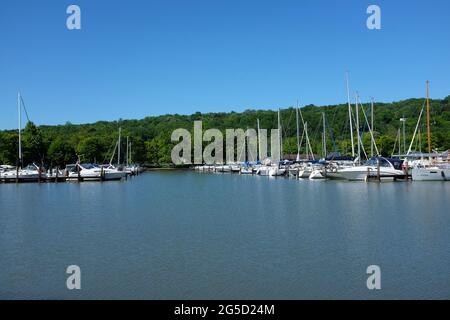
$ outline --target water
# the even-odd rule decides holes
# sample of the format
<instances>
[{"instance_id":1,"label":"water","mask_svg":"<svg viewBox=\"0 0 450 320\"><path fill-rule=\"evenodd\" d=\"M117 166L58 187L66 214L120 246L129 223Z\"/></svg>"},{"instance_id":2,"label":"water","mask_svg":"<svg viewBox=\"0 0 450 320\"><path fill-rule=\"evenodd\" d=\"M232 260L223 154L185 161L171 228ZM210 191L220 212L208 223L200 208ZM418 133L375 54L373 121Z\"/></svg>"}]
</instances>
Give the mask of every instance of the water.
<instances>
[{"instance_id":1,"label":"water","mask_svg":"<svg viewBox=\"0 0 450 320\"><path fill-rule=\"evenodd\" d=\"M152 172L124 182L90 183L0 185L0 298L55 299L137 298L142 299L309 299L436 298L441 299L450 298L450 183L363 183L302 181L222 174L201 174L190 172ZM81 290L66 290L66 267L77 264L81 269ZM381 291L369 291L366 286L368 265L378 265L381 269Z\"/></svg>"}]
</instances>

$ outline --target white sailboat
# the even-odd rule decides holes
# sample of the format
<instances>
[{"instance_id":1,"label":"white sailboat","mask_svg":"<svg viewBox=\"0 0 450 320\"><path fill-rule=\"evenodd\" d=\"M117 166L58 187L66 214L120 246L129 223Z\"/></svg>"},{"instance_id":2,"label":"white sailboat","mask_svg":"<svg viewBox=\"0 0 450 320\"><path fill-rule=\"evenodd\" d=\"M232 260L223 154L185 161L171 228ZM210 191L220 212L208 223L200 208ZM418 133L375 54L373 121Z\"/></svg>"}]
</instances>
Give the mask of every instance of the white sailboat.
<instances>
[{"instance_id":1,"label":"white sailboat","mask_svg":"<svg viewBox=\"0 0 450 320\"><path fill-rule=\"evenodd\" d=\"M22 105L22 97L19 91L17 97L18 119L18 131L19 135L18 140L19 147L18 148L18 167L15 169L10 169L0 174L1 179L5 181L9 181L17 179L21 181L27 182L36 181L41 178L45 178L45 173L41 172L39 167L33 163L25 168L22 168L23 163L22 144L22 128L21 130L22 123L21 117Z\"/></svg>"},{"instance_id":2,"label":"white sailboat","mask_svg":"<svg viewBox=\"0 0 450 320\"><path fill-rule=\"evenodd\" d=\"M325 169L324 166L315 166L309 177L310 180L321 180L326 179ZM323 111L322 116L323 129L322 136L323 157L324 161L325 160L327 155L327 150L326 129L326 125L325 114Z\"/></svg>"},{"instance_id":3,"label":"white sailboat","mask_svg":"<svg viewBox=\"0 0 450 320\"><path fill-rule=\"evenodd\" d=\"M423 158L414 164L412 170L412 181L450 181L450 164L433 160L438 155L432 153L431 140L430 117L429 85L429 81L427 81L426 84L427 118L428 147L428 159ZM410 150L408 150L409 155Z\"/></svg>"},{"instance_id":4,"label":"white sailboat","mask_svg":"<svg viewBox=\"0 0 450 320\"><path fill-rule=\"evenodd\" d=\"M279 151L279 163L272 166L268 171L268 175L271 177L282 176L286 174L286 169L281 167L280 162L281 162L283 153L282 152L282 132L280 116L280 109L278 109L278 119L279 141L280 146Z\"/></svg>"}]
</instances>

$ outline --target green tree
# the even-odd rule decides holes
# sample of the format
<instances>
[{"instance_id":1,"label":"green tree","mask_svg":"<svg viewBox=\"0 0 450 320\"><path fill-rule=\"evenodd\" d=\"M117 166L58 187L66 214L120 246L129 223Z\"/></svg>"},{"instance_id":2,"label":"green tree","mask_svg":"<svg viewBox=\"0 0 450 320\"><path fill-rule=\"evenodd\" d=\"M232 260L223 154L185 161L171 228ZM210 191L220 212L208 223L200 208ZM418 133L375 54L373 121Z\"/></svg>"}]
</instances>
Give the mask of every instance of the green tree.
<instances>
[{"instance_id":1,"label":"green tree","mask_svg":"<svg viewBox=\"0 0 450 320\"><path fill-rule=\"evenodd\" d=\"M33 163L40 164L44 163L47 149L47 145L45 143L40 129L32 122L28 122L23 132L22 139L23 161L25 166L28 163Z\"/></svg>"},{"instance_id":2,"label":"green tree","mask_svg":"<svg viewBox=\"0 0 450 320\"><path fill-rule=\"evenodd\" d=\"M76 152L73 144L61 137L57 137L56 139L52 141L49 147L48 152L48 157L51 162L58 165L62 165L76 162L77 158Z\"/></svg>"},{"instance_id":3,"label":"green tree","mask_svg":"<svg viewBox=\"0 0 450 320\"><path fill-rule=\"evenodd\" d=\"M95 162L103 160L103 154L104 146L100 142L98 138L94 137L84 137L78 144L76 151L78 156L82 162Z\"/></svg>"}]
</instances>

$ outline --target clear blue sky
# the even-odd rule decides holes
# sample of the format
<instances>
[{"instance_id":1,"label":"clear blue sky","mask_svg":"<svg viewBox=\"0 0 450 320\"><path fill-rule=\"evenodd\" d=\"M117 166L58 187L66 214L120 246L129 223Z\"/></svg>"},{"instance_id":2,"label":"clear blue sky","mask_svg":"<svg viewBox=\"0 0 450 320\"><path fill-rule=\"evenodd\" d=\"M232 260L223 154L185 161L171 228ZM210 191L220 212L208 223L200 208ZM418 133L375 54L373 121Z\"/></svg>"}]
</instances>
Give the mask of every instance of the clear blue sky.
<instances>
[{"instance_id":1,"label":"clear blue sky","mask_svg":"<svg viewBox=\"0 0 450 320\"><path fill-rule=\"evenodd\" d=\"M274 108L294 105L297 98L304 104L332 104L346 101L345 71L349 70L352 91L359 90L364 101L372 96L381 101L392 101L410 97L423 97L425 93L425 80L431 80L431 97L442 98L450 94L450 0L397 0L393 1L321 0L270 1L256 0L165 0L156 1L52 0L33 1L15 0L2 0L0 6L0 129L16 127L16 92L20 88L32 120L39 124L85 123L100 120L128 119L170 113L190 114L195 112L240 111L250 108ZM382 10L382 31L373 31L366 29L366 10L369 4L378 4ZM78 4L82 11L82 31L66 30L66 9L69 4Z\"/></svg>"}]
</instances>

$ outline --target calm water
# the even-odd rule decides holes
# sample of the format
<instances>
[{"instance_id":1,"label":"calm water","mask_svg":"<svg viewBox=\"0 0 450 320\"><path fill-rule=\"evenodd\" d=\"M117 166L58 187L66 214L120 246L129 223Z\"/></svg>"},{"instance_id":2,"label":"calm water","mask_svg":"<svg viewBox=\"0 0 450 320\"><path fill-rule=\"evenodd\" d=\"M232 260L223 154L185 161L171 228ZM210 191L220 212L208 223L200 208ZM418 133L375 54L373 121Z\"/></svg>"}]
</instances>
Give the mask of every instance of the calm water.
<instances>
[{"instance_id":1,"label":"calm water","mask_svg":"<svg viewBox=\"0 0 450 320\"><path fill-rule=\"evenodd\" d=\"M96 183L0 185L0 298L58 298L218 299L391 298L450 298L450 183L372 183L316 182L233 175L198 174L189 172L156 172L146 174L125 182ZM66 290L66 266L79 264L82 274L82 291ZM373 264L381 266L382 290L374 292L366 288L366 268Z\"/></svg>"}]
</instances>

